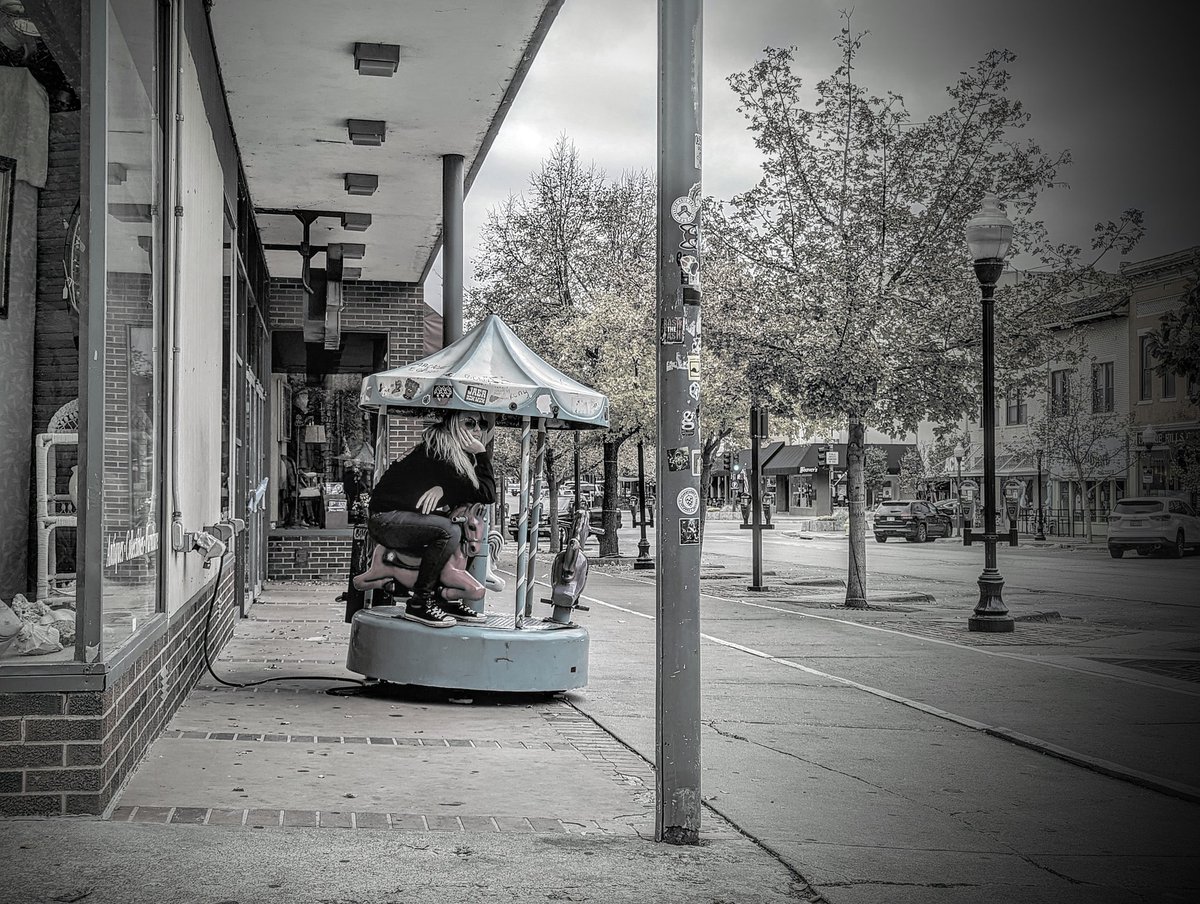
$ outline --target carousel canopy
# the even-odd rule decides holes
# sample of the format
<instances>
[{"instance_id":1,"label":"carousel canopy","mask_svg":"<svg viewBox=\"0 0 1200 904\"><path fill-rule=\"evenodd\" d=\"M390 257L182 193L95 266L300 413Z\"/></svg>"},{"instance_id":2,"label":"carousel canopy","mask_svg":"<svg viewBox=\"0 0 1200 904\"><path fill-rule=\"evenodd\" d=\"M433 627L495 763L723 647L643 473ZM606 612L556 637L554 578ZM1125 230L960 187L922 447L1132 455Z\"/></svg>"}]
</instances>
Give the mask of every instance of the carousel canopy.
<instances>
[{"instance_id":1,"label":"carousel canopy","mask_svg":"<svg viewBox=\"0 0 1200 904\"><path fill-rule=\"evenodd\" d=\"M495 414L499 424L515 425L522 417L547 418L547 426L562 428L607 428L608 398L558 371L526 346L497 314L489 314L482 322L456 342L423 359L364 378L359 405L368 410L390 409L419 414L429 410L458 410Z\"/></svg>"}]
</instances>

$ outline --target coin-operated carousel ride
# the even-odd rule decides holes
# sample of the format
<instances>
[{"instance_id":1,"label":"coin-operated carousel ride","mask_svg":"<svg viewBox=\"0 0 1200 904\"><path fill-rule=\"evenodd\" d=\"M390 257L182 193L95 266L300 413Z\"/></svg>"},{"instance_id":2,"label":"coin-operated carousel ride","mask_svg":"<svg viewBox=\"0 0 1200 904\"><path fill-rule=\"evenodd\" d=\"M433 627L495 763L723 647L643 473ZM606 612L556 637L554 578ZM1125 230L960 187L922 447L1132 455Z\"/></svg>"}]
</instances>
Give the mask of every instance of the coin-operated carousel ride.
<instances>
[{"instance_id":1,"label":"coin-operated carousel ride","mask_svg":"<svg viewBox=\"0 0 1200 904\"><path fill-rule=\"evenodd\" d=\"M573 621L588 568L581 549L588 530L588 512L578 512L571 541L553 562L548 599L535 593L538 533L542 504L540 489L548 429L607 428L608 398L558 371L528 348L499 317L493 314L456 342L419 361L364 378L360 406L378 415L375 475L384 474L388 417L470 412L500 428L520 429L521 454L515 597L511 606L489 605L487 588L501 585L489 571L486 510L478 507L457 513L464 529L464 547L443 570L438 592L448 599L459 599L486 618L441 629L402 618L404 601L391 605L391 587L383 575L391 569L395 585L404 586L420 562L395 550L372 550L365 535L356 538L356 554L347 608L351 628L346 667L371 678L398 684L466 690L513 692L555 692L583 687L587 684L589 642L586 629ZM535 614L535 605L549 604L549 614Z\"/></svg>"}]
</instances>

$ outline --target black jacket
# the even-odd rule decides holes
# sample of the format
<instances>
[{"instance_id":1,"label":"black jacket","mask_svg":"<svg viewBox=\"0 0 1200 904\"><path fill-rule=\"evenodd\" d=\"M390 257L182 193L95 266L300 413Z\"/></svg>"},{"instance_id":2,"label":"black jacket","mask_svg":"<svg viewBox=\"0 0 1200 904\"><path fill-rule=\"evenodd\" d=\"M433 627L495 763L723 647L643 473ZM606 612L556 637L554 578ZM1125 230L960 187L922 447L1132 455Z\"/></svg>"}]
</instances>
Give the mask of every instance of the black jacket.
<instances>
[{"instance_id":1,"label":"black jacket","mask_svg":"<svg viewBox=\"0 0 1200 904\"><path fill-rule=\"evenodd\" d=\"M417 511L417 502L426 491L435 486L440 486L444 492L437 507L455 507L462 504L491 503L495 500L495 482L490 457L486 452L476 454L475 459L479 488L475 487L448 462L430 456L426 446L422 443L412 450L408 455L392 464L372 491L369 509L371 513L386 511Z\"/></svg>"}]
</instances>

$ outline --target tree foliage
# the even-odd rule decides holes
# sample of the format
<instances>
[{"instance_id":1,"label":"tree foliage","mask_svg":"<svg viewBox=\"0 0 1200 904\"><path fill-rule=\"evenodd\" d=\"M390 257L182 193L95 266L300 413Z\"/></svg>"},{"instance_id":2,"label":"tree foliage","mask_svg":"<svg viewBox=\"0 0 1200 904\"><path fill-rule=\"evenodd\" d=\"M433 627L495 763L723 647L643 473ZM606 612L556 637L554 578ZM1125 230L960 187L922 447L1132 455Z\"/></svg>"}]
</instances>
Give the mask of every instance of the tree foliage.
<instances>
[{"instance_id":1,"label":"tree foliage","mask_svg":"<svg viewBox=\"0 0 1200 904\"><path fill-rule=\"evenodd\" d=\"M610 426L600 439L589 436L583 453L605 463L604 509L612 514L601 541L604 554L616 554L616 465L620 446L635 433L653 433L654 290L655 194L653 177L644 172L627 172L612 180L593 165L584 165L575 146L563 136L531 177L528 190L490 211L481 234L481 254L475 265L475 286L466 299L466 318L476 320L495 310L531 348L562 371L606 394L610 400ZM547 475L552 498L573 454L569 437L552 438L554 472ZM634 363L649 362L642 380L630 378Z\"/></svg>"},{"instance_id":2,"label":"tree foliage","mask_svg":"<svg viewBox=\"0 0 1200 904\"><path fill-rule=\"evenodd\" d=\"M833 74L815 84L816 99L808 105L789 49L769 49L753 67L728 78L764 161L760 183L716 210L704 230L719 271L743 301L743 316L730 339L743 349L750 370L775 384L808 418L838 418L849 427L850 567L846 603L865 606L864 492L861 453L866 425L894 435L914 430L923 418L948 424L979 405L981 390L979 289L968 256L963 229L989 190L1004 200L1014 225L1013 254L1042 265L1049 274L998 291L996 361L1002 372L1011 363L1021 379L1028 361L1047 359L1060 302L1071 290L1104 281L1093 265L1110 248L1125 250L1140 234L1140 214L1132 210L1116 222L1097 226L1093 259L1084 261L1080 248L1052 243L1034 209L1040 193L1056 184L1069 153L1050 153L1019 134L1031 117L1009 93L1012 53L991 51L947 89L947 106L916 121L898 93L872 94L858 81L857 61L863 46L847 15L837 40L843 58Z\"/></svg>"},{"instance_id":3,"label":"tree foliage","mask_svg":"<svg viewBox=\"0 0 1200 904\"><path fill-rule=\"evenodd\" d=\"M1190 402L1200 403L1200 273L1195 280L1182 298L1180 306L1164 314L1157 329L1150 334L1150 350L1157 360L1158 374L1175 373L1184 377Z\"/></svg>"}]
</instances>

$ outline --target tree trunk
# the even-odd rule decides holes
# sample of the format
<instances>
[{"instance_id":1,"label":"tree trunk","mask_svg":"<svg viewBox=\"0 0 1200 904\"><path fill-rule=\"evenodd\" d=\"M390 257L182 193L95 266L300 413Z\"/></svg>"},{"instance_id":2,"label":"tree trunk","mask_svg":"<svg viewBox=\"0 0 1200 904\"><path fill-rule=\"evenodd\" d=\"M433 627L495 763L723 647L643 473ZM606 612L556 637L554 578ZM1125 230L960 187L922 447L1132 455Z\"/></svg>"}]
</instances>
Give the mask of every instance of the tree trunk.
<instances>
[{"instance_id":1,"label":"tree trunk","mask_svg":"<svg viewBox=\"0 0 1200 904\"><path fill-rule=\"evenodd\" d=\"M865 427L858 417L850 416L848 428L847 461L847 488L849 512L849 528L848 546L849 554L845 604L848 608L867 608L867 586L865 530L866 526L866 499L864 467L864 449Z\"/></svg>"},{"instance_id":2,"label":"tree trunk","mask_svg":"<svg viewBox=\"0 0 1200 904\"><path fill-rule=\"evenodd\" d=\"M600 552L601 557L619 556L619 539L617 533L618 520L620 516L618 508L618 451L623 440L611 440L605 439L603 446L603 509L602 528L604 532L599 538Z\"/></svg>"},{"instance_id":3,"label":"tree trunk","mask_svg":"<svg viewBox=\"0 0 1200 904\"><path fill-rule=\"evenodd\" d=\"M1090 545L1093 541L1093 535L1091 511L1088 495L1087 482L1080 471L1080 481L1079 479L1082 515L1084 523L1084 528L1085 542Z\"/></svg>"}]
</instances>

